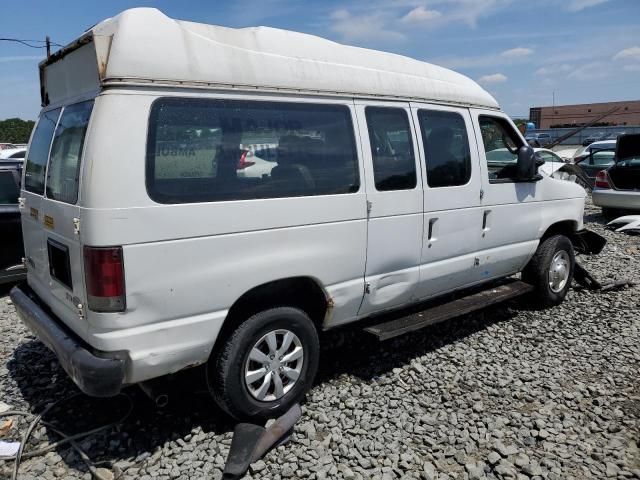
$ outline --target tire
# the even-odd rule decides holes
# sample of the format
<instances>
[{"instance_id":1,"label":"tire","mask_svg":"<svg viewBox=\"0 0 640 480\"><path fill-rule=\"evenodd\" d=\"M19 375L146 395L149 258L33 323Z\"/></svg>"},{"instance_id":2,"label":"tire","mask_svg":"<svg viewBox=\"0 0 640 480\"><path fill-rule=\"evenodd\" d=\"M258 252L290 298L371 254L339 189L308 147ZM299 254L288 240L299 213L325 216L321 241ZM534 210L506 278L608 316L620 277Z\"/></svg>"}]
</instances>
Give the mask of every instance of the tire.
<instances>
[{"instance_id":1,"label":"tire","mask_svg":"<svg viewBox=\"0 0 640 480\"><path fill-rule=\"evenodd\" d=\"M293 404L300 402L312 385L318 367L319 351L319 340L316 328L309 316L302 310L290 307L279 307L262 311L248 318L226 337L211 357L207 366L207 381L211 394L218 405L233 417L239 420L256 420L276 417L287 411ZM283 352L279 351L284 347L286 332L292 334L288 348ZM251 373L255 383L250 383L246 379L247 371ZM302 350L302 362L297 358L300 346ZM274 337L277 349L270 348ZM280 362L280 358L292 358L293 360ZM269 383L268 388L264 391L264 383ZM289 377L298 375L295 381ZM253 358L258 358L261 362L256 362ZM267 357L260 357L261 352Z\"/></svg>"},{"instance_id":2,"label":"tire","mask_svg":"<svg viewBox=\"0 0 640 480\"><path fill-rule=\"evenodd\" d=\"M620 212L618 210L611 208L603 207L602 210L602 215L605 220L612 220L620 216Z\"/></svg>"},{"instance_id":3,"label":"tire","mask_svg":"<svg viewBox=\"0 0 640 480\"><path fill-rule=\"evenodd\" d=\"M575 262L575 253L571 242L565 235L554 235L542 241L533 257L522 272L522 280L536 287L531 296L534 305L544 308L559 305L564 299L571 285L573 277ZM553 260L558 259L556 263L555 275L549 275ZM551 286L552 276L555 283L555 288ZM566 263L566 268L561 269L562 263ZM565 281L557 282L561 278Z\"/></svg>"}]
</instances>

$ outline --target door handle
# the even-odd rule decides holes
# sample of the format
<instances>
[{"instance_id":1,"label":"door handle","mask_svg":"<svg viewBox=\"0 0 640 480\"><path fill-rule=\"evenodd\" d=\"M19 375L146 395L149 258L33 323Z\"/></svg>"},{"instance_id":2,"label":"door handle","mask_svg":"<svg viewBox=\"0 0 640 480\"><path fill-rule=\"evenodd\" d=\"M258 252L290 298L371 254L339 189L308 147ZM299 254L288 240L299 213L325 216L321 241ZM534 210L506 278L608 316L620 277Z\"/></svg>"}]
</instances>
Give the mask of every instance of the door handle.
<instances>
[{"instance_id":1,"label":"door handle","mask_svg":"<svg viewBox=\"0 0 640 480\"><path fill-rule=\"evenodd\" d=\"M483 213L483 220L482 224L483 236L486 231L490 230L490 221L489 223L491 210L485 210Z\"/></svg>"},{"instance_id":2,"label":"door handle","mask_svg":"<svg viewBox=\"0 0 640 480\"><path fill-rule=\"evenodd\" d=\"M428 247L431 247L431 242L437 240L437 239L438 238L434 237L435 229L435 225L438 219L439 218L431 218L430 220L429 218L427 241L428 239L429 243Z\"/></svg>"}]
</instances>

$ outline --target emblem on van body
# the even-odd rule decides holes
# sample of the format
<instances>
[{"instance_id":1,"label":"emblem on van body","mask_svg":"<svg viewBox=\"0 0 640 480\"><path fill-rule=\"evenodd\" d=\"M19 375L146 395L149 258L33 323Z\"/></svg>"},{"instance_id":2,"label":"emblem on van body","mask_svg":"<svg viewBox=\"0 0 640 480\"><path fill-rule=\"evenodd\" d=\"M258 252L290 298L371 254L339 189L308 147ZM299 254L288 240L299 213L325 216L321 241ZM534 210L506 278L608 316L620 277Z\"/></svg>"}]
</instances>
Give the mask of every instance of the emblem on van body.
<instances>
[{"instance_id":1,"label":"emblem on van body","mask_svg":"<svg viewBox=\"0 0 640 480\"><path fill-rule=\"evenodd\" d=\"M50 229L54 229L54 221L53 217L49 216L50 215L45 215L44 218L44 226Z\"/></svg>"}]
</instances>

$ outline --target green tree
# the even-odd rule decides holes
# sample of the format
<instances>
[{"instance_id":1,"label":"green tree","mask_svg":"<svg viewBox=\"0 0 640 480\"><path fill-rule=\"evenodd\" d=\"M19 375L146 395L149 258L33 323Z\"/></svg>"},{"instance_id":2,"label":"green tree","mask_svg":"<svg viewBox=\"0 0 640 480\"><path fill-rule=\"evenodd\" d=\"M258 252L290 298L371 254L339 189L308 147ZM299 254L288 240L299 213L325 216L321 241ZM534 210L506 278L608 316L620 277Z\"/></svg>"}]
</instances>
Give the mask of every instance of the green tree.
<instances>
[{"instance_id":1,"label":"green tree","mask_svg":"<svg viewBox=\"0 0 640 480\"><path fill-rule=\"evenodd\" d=\"M26 121L19 118L10 118L0 122L0 142L5 143L13 143L24 144L28 142L32 130L35 124L35 122L31 120Z\"/></svg>"}]
</instances>

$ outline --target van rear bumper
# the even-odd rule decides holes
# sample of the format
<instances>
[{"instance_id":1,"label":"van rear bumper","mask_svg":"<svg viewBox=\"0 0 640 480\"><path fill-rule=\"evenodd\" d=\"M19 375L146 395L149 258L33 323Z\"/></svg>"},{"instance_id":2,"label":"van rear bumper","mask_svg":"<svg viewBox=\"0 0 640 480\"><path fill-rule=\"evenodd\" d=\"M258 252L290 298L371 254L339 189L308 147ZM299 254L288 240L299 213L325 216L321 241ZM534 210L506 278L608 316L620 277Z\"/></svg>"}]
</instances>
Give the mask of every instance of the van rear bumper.
<instances>
[{"instance_id":1,"label":"van rear bumper","mask_svg":"<svg viewBox=\"0 0 640 480\"><path fill-rule=\"evenodd\" d=\"M23 284L15 287L10 291L10 296L20 318L37 337L55 353L63 368L81 390L88 395L99 397L108 397L117 395L123 386L125 377L125 363L123 359L103 358L99 356L79 338L72 333L44 306L37 296L28 286Z\"/></svg>"}]
</instances>

